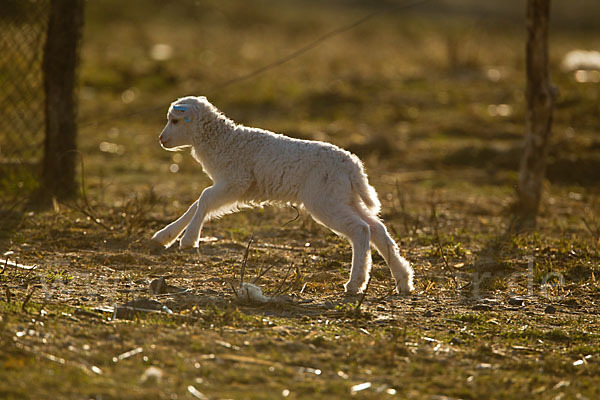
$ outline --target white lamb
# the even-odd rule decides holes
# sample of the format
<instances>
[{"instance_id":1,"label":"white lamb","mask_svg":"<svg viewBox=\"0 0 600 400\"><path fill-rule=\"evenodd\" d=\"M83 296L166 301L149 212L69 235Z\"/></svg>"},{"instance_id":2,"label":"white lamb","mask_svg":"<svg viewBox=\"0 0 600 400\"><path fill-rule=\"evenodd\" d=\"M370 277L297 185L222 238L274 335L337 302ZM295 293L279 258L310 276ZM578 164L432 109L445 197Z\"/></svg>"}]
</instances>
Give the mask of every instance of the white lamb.
<instances>
[{"instance_id":1,"label":"white lamb","mask_svg":"<svg viewBox=\"0 0 600 400\"><path fill-rule=\"evenodd\" d=\"M329 143L295 139L260 129L238 125L224 115L204 97L184 97L171 104L168 113L168 122L160 136L160 144L167 150L174 151L191 147L193 156L202 166L204 171L215 184L205 189L201 195L181 217L156 233L152 239L167 247L173 244L185 230L180 242L181 249L197 247L203 223L211 218L237 211L241 207L267 203L276 204L290 203L304 208L318 222L350 240L353 251L350 279L345 285L346 293L357 294L365 290L371 266L370 242L386 261L396 282L398 292L409 292L413 290L413 271L409 263L400 254L398 247L379 218L380 204L375 190L368 182L362 163L358 157Z\"/></svg>"}]
</instances>

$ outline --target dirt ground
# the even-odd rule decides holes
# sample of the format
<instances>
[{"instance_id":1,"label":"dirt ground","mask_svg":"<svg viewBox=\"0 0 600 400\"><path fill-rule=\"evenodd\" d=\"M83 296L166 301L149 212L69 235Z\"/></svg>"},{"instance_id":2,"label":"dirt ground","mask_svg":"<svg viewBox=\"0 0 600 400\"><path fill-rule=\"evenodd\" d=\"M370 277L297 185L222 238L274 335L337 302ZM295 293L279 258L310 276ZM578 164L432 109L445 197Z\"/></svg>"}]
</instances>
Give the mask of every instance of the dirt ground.
<instances>
[{"instance_id":1,"label":"dirt ground","mask_svg":"<svg viewBox=\"0 0 600 400\"><path fill-rule=\"evenodd\" d=\"M594 399L600 397L600 195L598 175L600 140L600 93L598 84L559 69L563 55L575 48L600 48L598 27L580 15L575 25L568 15L557 17L550 43L553 81L560 88L544 198L536 231L517 233L509 230L524 123L524 29L520 13L509 7L491 13L458 10L449 17L430 8L385 14L324 43L297 59L254 78L219 89L221 84L285 55L327 32L373 10L365 5L290 1L274 3L264 0L251 9L239 2L89 2L82 52L80 103L81 196L43 209L27 203L27 194L36 191L36 182L15 171L0 178L0 398L145 399L399 398L425 399ZM148 241L154 232L178 217L210 182L189 154L164 152L157 141L169 102L188 94L205 95L235 121L302 138L331 141L360 155L383 203L382 217L415 270L415 292L409 295L394 294L389 269L375 252L371 281L365 296L343 296L352 253L349 244L292 207L269 207L244 211L206 224L198 250L162 249ZM242 283L258 285L269 301L253 302L239 290Z\"/></svg>"}]
</instances>

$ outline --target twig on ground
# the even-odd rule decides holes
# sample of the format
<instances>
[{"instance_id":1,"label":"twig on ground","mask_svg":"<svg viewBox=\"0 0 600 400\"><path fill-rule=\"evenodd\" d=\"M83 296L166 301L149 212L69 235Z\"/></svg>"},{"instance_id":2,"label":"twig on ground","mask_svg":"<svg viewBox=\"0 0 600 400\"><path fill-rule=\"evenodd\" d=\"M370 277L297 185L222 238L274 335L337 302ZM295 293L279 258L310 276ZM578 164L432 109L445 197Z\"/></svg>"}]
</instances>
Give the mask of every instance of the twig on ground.
<instances>
[{"instance_id":1,"label":"twig on ground","mask_svg":"<svg viewBox=\"0 0 600 400\"><path fill-rule=\"evenodd\" d=\"M239 296L238 292L235 287L235 286L231 280L230 282L229 281L230 285L230 286L236 297L237 298L239 298Z\"/></svg>"},{"instance_id":2,"label":"twig on ground","mask_svg":"<svg viewBox=\"0 0 600 400\"><path fill-rule=\"evenodd\" d=\"M243 287L245 274L249 252L251 245L253 242L253 234L251 234L247 244L243 258L241 263L240 274L240 282L239 286L240 290ZM234 293L237 298L239 298L240 297L238 292L235 287L232 280L232 282L230 282L230 286ZM232 279L235 279L235 271L234 274L234 278Z\"/></svg>"},{"instance_id":3,"label":"twig on ground","mask_svg":"<svg viewBox=\"0 0 600 400\"><path fill-rule=\"evenodd\" d=\"M360 309L363 302L366 297L370 284L372 276L373 275L370 275L366 285L365 289L362 293L360 298L355 307L355 313L358 314L360 313Z\"/></svg>"},{"instance_id":4,"label":"twig on ground","mask_svg":"<svg viewBox=\"0 0 600 400\"><path fill-rule=\"evenodd\" d=\"M257 276L252 282L254 284L263 276L274 267L274 264L264 269L261 267Z\"/></svg>"},{"instance_id":5,"label":"twig on ground","mask_svg":"<svg viewBox=\"0 0 600 400\"><path fill-rule=\"evenodd\" d=\"M247 244L245 252L243 258L241 266L240 286L241 288L244 282L245 270L246 270L247 262L249 254L250 247L253 241L253 235L252 233Z\"/></svg>"},{"instance_id":6,"label":"twig on ground","mask_svg":"<svg viewBox=\"0 0 600 400\"><path fill-rule=\"evenodd\" d=\"M438 222L436 209L436 205L433 201L430 203L431 207L431 216L433 224L434 231L436 242L438 246L440 253L442 259L448 271L450 270L450 266L447 260L439 235L438 226Z\"/></svg>"},{"instance_id":7,"label":"twig on ground","mask_svg":"<svg viewBox=\"0 0 600 400\"><path fill-rule=\"evenodd\" d=\"M300 291L300 294L303 294L308 284L308 282L305 282L302 287Z\"/></svg>"},{"instance_id":8,"label":"twig on ground","mask_svg":"<svg viewBox=\"0 0 600 400\"><path fill-rule=\"evenodd\" d=\"M403 193L400 189L400 185L398 179L396 179L395 182L396 195L399 201L400 205L400 209L402 216L403 223L405 231L405 234L409 235L411 232L409 228L408 217L408 215L406 209L406 205L404 191Z\"/></svg>"},{"instance_id":9,"label":"twig on ground","mask_svg":"<svg viewBox=\"0 0 600 400\"><path fill-rule=\"evenodd\" d=\"M35 265L28 265L20 264L18 263L18 259L15 259L15 261L11 261L7 258L3 260L1 258L0 261L4 263L3 268L1 275L8 266L17 269L19 269L27 271L27 276L31 271L36 269L38 267Z\"/></svg>"},{"instance_id":10,"label":"twig on ground","mask_svg":"<svg viewBox=\"0 0 600 400\"><path fill-rule=\"evenodd\" d=\"M277 296L287 292L292 289L293 286L299 281L300 277L300 269L292 263L291 263L287 270L285 278L283 280L279 286L275 291L273 295L273 296ZM293 267L294 269L294 273L296 275L296 279L292 282L291 282L286 286L284 287L285 282L289 279L288 278L294 275L290 272Z\"/></svg>"},{"instance_id":11,"label":"twig on ground","mask_svg":"<svg viewBox=\"0 0 600 400\"><path fill-rule=\"evenodd\" d=\"M597 242L597 243L600 247L600 228L594 219L592 222L594 226L592 227L588 221L585 217L581 217L582 220L584 224L588 231L591 235Z\"/></svg>"},{"instance_id":12,"label":"twig on ground","mask_svg":"<svg viewBox=\"0 0 600 400\"><path fill-rule=\"evenodd\" d=\"M294 265L295 264L291 263L286 272L286 276L284 278L281 282L277 289L274 291L274 295L275 295L279 294L283 286L287 280L291 275L290 272Z\"/></svg>"},{"instance_id":13,"label":"twig on ground","mask_svg":"<svg viewBox=\"0 0 600 400\"><path fill-rule=\"evenodd\" d=\"M36 290L38 288L35 286L33 286L33 288L25 298L21 306L21 311L23 312L27 312L26 310L26 306L29 301Z\"/></svg>"},{"instance_id":14,"label":"twig on ground","mask_svg":"<svg viewBox=\"0 0 600 400\"><path fill-rule=\"evenodd\" d=\"M5 271L8 264L8 260L9 258L7 255L3 266L2 268L2 272L1 270L0 275L4 274Z\"/></svg>"},{"instance_id":15,"label":"twig on ground","mask_svg":"<svg viewBox=\"0 0 600 400\"><path fill-rule=\"evenodd\" d=\"M287 269L285 276L273 293L269 296L264 296L261 290L255 283L268 272L273 269L274 265L269 266L265 268L261 267L256 276L252 281L252 283L245 283L244 280L249 254L250 247L253 242L253 236L251 236L248 242L244 256L241 265L241 271L240 275L239 288L236 288L233 282L235 281L235 276L230 282L230 286L237 298L246 297L249 302L266 302L275 299L275 297L289 291L297 284L301 281L302 277L299 267L295 266L292 262ZM297 277L292 281L288 280L293 276ZM295 272L291 272L293 268Z\"/></svg>"}]
</instances>

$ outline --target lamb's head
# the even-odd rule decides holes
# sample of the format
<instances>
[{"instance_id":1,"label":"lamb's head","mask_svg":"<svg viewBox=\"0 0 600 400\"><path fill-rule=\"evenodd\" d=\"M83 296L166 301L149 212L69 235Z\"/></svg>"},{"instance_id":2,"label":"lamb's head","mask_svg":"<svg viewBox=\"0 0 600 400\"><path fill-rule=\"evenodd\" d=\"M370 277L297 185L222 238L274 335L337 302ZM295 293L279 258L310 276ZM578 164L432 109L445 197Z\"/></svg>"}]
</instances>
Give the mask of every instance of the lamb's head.
<instances>
[{"instance_id":1,"label":"lamb's head","mask_svg":"<svg viewBox=\"0 0 600 400\"><path fill-rule=\"evenodd\" d=\"M201 115L207 99L203 97L185 97L178 100L171 104L168 111L167 118L167 123L160 135L159 139L162 147L170 151L175 151L192 146L198 119Z\"/></svg>"}]
</instances>

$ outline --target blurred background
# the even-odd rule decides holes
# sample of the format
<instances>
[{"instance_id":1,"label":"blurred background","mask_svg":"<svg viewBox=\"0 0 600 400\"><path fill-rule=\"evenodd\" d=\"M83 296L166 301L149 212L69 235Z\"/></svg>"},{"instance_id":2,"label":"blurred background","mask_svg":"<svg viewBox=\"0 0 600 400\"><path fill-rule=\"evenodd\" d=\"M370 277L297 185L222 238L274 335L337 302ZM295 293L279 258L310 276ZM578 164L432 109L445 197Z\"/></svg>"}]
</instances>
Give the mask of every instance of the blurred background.
<instances>
[{"instance_id":1,"label":"blurred background","mask_svg":"<svg viewBox=\"0 0 600 400\"><path fill-rule=\"evenodd\" d=\"M521 142L524 134L524 89L525 5L524 1L482 2L477 0L429 1L404 9L402 1L282 0L181 0L87 1L78 72L78 144L89 190L99 196L123 195L149 185L168 197L192 200L209 181L199 172L197 164L187 154L164 152L157 143L169 103L185 95L203 95L237 122L303 138L329 141L353 151L363 158L376 186L397 179L403 173L432 185L452 185L452 181L499 188L508 197L516 181ZM594 0L554 1L549 42L552 80L560 88L547 176L550 183L594 190L600 181L600 66L592 53L568 54L575 50L600 51L600 3ZM1 192L25 191L37 187L35 175L22 172L15 165L36 171L43 149L43 90L40 70L48 2L7 0L0 11L3 28L0 62L0 158L2 162ZM285 63L260 71L264 67L281 60L333 30L350 25L373 12L377 14L353 28L330 37ZM181 181L188 185L181 196Z\"/></svg>"},{"instance_id":2,"label":"blurred background","mask_svg":"<svg viewBox=\"0 0 600 400\"><path fill-rule=\"evenodd\" d=\"M53 198L40 183L45 135L43 60L51 4L82 4L72 0L0 0L0 255L0 398L208 398L273 398L279 394L291 398L383 398L488 398L492 387L496 398L598 398L600 269L600 0L553 0L549 42L551 79L558 89L544 194L535 232L508 235L525 130L525 0L86 0L76 75L77 123L76 180L77 197ZM300 138L328 141L359 154L382 202L382 218L415 270L416 293L409 297L391 295L392 277L382 258L375 256L369 293L355 304L340 299L352 254L349 243L290 207L266 207L237 213L203 227L203 242L197 251L159 250L148 244L152 234L180 216L210 182L188 152L166 152L158 142L170 102L185 95L203 95L235 121ZM245 275L271 295L291 300L255 306L240 305L232 292ZM161 277L185 291L150 301L177 315L141 313L135 301L147 299L149 287ZM120 304L133 304L134 322L113 321ZM35 208L26 201L38 193L46 194L47 209Z\"/></svg>"}]
</instances>

